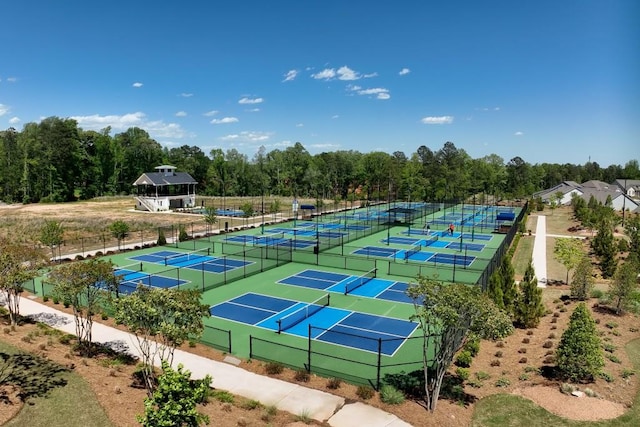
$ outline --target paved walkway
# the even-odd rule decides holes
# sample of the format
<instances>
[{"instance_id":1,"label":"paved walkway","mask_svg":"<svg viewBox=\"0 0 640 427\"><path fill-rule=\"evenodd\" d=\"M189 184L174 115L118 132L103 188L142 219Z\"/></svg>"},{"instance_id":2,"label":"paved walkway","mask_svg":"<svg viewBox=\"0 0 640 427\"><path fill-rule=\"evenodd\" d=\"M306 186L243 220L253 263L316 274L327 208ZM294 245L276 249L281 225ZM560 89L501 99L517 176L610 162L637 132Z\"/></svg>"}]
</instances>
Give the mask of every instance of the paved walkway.
<instances>
[{"instance_id":1,"label":"paved walkway","mask_svg":"<svg viewBox=\"0 0 640 427\"><path fill-rule=\"evenodd\" d=\"M256 400L266 405L273 405L294 415L305 414L318 421L325 421L332 427L351 427L357 425L372 427L411 427L408 423L401 420L396 416L362 403L346 403L344 398L277 379L252 373L229 363L215 361L177 349L174 356L174 365L181 363L191 372L194 379L204 378L207 374L213 377L212 387L225 390L237 395ZM75 327L73 316L40 303L31 298L21 298L20 311L22 315L30 315L43 320L48 316L48 323L65 332L75 334ZM93 342L122 344L127 346L132 354L139 355L135 338L132 334L98 323L93 323Z\"/></svg>"},{"instance_id":2,"label":"paved walkway","mask_svg":"<svg viewBox=\"0 0 640 427\"><path fill-rule=\"evenodd\" d=\"M546 246L546 217L543 215L537 215L537 220L535 237L532 256L534 270L538 283L538 287L546 287L547 279L547 267L546 254L547 250Z\"/></svg>"}]
</instances>

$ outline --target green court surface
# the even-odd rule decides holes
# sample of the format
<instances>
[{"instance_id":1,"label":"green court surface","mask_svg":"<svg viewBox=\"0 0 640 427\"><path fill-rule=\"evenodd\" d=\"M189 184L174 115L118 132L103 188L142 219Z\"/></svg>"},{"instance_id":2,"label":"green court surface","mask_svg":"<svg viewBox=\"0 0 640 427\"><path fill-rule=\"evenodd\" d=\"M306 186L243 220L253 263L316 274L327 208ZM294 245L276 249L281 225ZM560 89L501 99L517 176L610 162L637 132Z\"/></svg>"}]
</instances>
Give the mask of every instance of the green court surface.
<instances>
[{"instance_id":1,"label":"green court surface","mask_svg":"<svg viewBox=\"0 0 640 427\"><path fill-rule=\"evenodd\" d=\"M496 263L496 252L504 250L505 235L492 232L505 224L495 221L498 213L507 218L514 217L513 228L521 217L518 209L511 210L469 205L444 208L441 204L404 203L357 209L204 238L161 247L153 247L107 256L113 263L119 266L132 288L121 287L123 294L132 291L138 281L152 286L200 289L204 303L212 307L213 316L205 320L206 328L202 341L239 357L276 361L295 368L305 368L319 374L377 387L385 373L407 372L422 368L422 330L411 327L409 320L416 309L403 291L421 274L445 282L457 282L476 285L489 265ZM310 308L306 305L329 293L330 305L307 318L302 315L297 325L280 333L272 327L278 319L297 315ZM242 300L273 302L275 308L243 305ZM349 324L349 319L370 318L370 326ZM347 294L342 291L352 283L365 284ZM333 313L338 317L334 325L326 319L322 313ZM395 330L395 324L409 327L408 335ZM453 235L447 234L448 223L456 221ZM34 290L48 293L47 288L37 282Z\"/></svg>"}]
</instances>

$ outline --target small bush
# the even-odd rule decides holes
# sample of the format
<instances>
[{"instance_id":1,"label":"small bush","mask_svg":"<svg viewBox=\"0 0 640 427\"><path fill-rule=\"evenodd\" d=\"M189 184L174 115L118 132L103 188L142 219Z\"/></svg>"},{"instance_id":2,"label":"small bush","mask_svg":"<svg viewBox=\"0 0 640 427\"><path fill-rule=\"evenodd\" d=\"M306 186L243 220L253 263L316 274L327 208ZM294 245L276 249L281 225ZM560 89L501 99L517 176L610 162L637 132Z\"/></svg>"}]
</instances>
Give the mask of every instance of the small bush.
<instances>
[{"instance_id":1,"label":"small bush","mask_svg":"<svg viewBox=\"0 0 640 427\"><path fill-rule=\"evenodd\" d=\"M284 369L284 367L281 363L277 362L267 362L265 366L265 372L269 375L277 375L282 373Z\"/></svg>"},{"instance_id":2,"label":"small bush","mask_svg":"<svg viewBox=\"0 0 640 427\"><path fill-rule=\"evenodd\" d=\"M460 367L464 367L465 368L470 366L472 362L473 358L470 352L465 350L462 350L457 356L455 361L455 365Z\"/></svg>"},{"instance_id":3,"label":"small bush","mask_svg":"<svg viewBox=\"0 0 640 427\"><path fill-rule=\"evenodd\" d=\"M101 318L104 322L104 320L108 320L109 318L108 314L106 312L102 312L101 314Z\"/></svg>"},{"instance_id":4,"label":"small bush","mask_svg":"<svg viewBox=\"0 0 640 427\"><path fill-rule=\"evenodd\" d=\"M629 330L630 332L635 333L639 331L640 329L636 327L630 327Z\"/></svg>"},{"instance_id":5,"label":"small bush","mask_svg":"<svg viewBox=\"0 0 640 427\"><path fill-rule=\"evenodd\" d=\"M307 382L310 380L310 376L309 372L305 369L297 369L295 373L294 378L296 381L301 382Z\"/></svg>"},{"instance_id":6,"label":"small bush","mask_svg":"<svg viewBox=\"0 0 640 427\"><path fill-rule=\"evenodd\" d=\"M635 375L635 371L632 369L626 369L626 368L622 370L621 374L620 374L623 379L626 379L634 375Z\"/></svg>"},{"instance_id":7,"label":"small bush","mask_svg":"<svg viewBox=\"0 0 640 427\"><path fill-rule=\"evenodd\" d=\"M455 371L456 374L460 380L464 381L468 380L468 379L470 375L469 369L465 368L463 368L458 367Z\"/></svg>"},{"instance_id":8,"label":"small bush","mask_svg":"<svg viewBox=\"0 0 640 427\"><path fill-rule=\"evenodd\" d=\"M490 366L495 367L499 367L501 364L500 360L496 359L495 358L492 362L491 360Z\"/></svg>"},{"instance_id":9,"label":"small bush","mask_svg":"<svg viewBox=\"0 0 640 427\"><path fill-rule=\"evenodd\" d=\"M550 339L554 339L556 338L556 334L555 333L551 333L548 337Z\"/></svg>"},{"instance_id":10,"label":"small bush","mask_svg":"<svg viewBox=\"0 0 640 427\"><path fill-rule=\"evenodd\" d=\"M527 330L527 333L526 334L530 336L534 334L533 330Z\"/></svg>"},{"instance_id":11,"label":"small bush","mask_svg":"<svg viewBox=\"0 0 640 427\"><path fill-rule=\"evenodd\" d=\"M383 385L380 390L380 399L385 403L395 405L400 404L404 402L405 398L404 394L400 391L389 385Z\"/></svg>"},{"instance_id":12,"label":"small bush","mask_svg":"<svg viewBox=\"0 0 640 427\"><path fill-rule=\"evenodd\" d=\"M502 387L507 387L511 384L510 383L509 379L505 377L501 377L496 382L494 386L504 388Z\"/></svg>"},{"instance_id":13,"label":"small bush","mask_svg":"<svg viewBox=\"0 0 640 427\"><path fill-rule=\"evenodd\" d=\"M468 381L467 384L468 385L474 388L480 388L484 385L483 381L476 379L472 379Z\"/></svg>"},{"instance_id":14,"label":"small bush","mask_svg":"<svg viewBox=\"0 0 640 427\"><path fill-rule=\"evenodd\" d=\"M528 359L527 361L527 357L523 357L519 359L519 363L523 364L526 363L527 363Z\"/></svg>"},{"instance_id":15,"label":"small bush","mask_svg":"<svg viewBox=\"0 0 640 427\"><path fill-rule=\"evenodd\" d=\"M552 325L550 328L550 330L556 330L557 328L557 326L556 325Z\"/></svg>"},{"instance_id":16,"label":"small bush","mask_svg":"<svg viewBox=\"0 0 640 427\"><path fill-rule=\"evenodd\" d=\"M526 373L521 373L518 378L521 381L528 381L530 379L530 375Z\"/></svg>"},{"instance_id":17,"label":"small bush","mask_svg":"<svg viewBox=\"0 0 640 427\"><path fill-rule=\"evenodd\" d=\"M235 399L234 395L226 391L220 390L213 390L211 393L211 397L221 402L226 403L234 403Z\"/></svg>"},{"instance_id":18,"label":"small bush","mask_svg":"<svg viewBox=\"0 0 640 427\"><path fill-rule=\"evenodd\" d=\"M600 373L600 377L605 380L605 381L610 383L615 381L615 378L609 373L604 371Z\"/></svg>"},{"instance_id":19,"label":"small bush","mask_svg":"<svg viewBox=\"0 0 640 427\"><path fill-rule=\"evenodd\" d=\"M71 343L71 341L75 339L75 336L74 336L70 334L66 334L61 336L60 336L58 340L61 344L67 345Z\"/></svg>"},{"instance_id":20,"label":"small bush","mask_svg":"<svg viewBox=\"0 0 640 427\"><path fill-rule=\"evenodd\" d=\"M621 334L619 330L615 329L610 332L610 333L615 336L620 336Z\"/></svg>"},{"instance_id":21,"label":"small bush","mask_svg":"<svg viewBox=\"0 0 640 427\"><path fill-rule=\"evenodd\" d=\"M616 356L612 354L608 353L607 355L606 353L606 358L610 360L610 361L614 363L621 364L621 360Z\"/></svg>"},{"instance_id":22,"label":"small bush","mask_svg":"<svg viewBox=\"0 0 640 427\"><path fill-rule=\"evenodd\" d=\"M530 339L526 337L524 339L523 337L522 343L524 344L528 344L530 343Z\"/></svg>"},{"instance_id":23,"label":"small bush","mask_svg":"<svg viewBox=\"0 0 640 427\"><path fill-rule=\"evenodd\" d=\"M499 358L503 357L503 353L502 351L498 351L493 355L497 358Z\"/></svg>"},{"instance_id":24,"label":"small bush","mask_svg":"<svg viewBox=\"0 0 640 427\"><path fill-rule=\"evenodd\" d=\"M496 347L501 348L502 348L506 345L505 344L503 341L498 341L496 344Z\"/></svg>"},{"instance_id":25,"label":"small bush","mask_svg":"<svg viewBox=\"0 0 640 427\"><path fill-rule=\"evenodd\" d=\"M560 313L558 312L554 312L553 315L554 318L558 318L560 315Z\"/></svg>"},{"instance_id":26,"label":"small bush","mask_svg":"<svg viewBox=\"0 0 640 427\"><path fill-rule=\"evenodd\" d=\"M243 402L241 406L243 409L250 410L261 408L262 406L261 402L251 399Z\"/></svg>"},{"instance_id":27,"label":"small bush","mask_svg":"<svg viewBox=\"0 0 640 427\"><path fill-rule=\"evenodd\" d=\"M58 305L60 301L58 297L54 296L52 299L53 304Z\"/></svg>"},{"instance_id":28,"label":"small bush","mask_svg":"<svg viewBox=\"0 0 640 427\"><path fill-rule=\"evenodd\" d=\"M372 387L368 386L364 386L362 385L357 387L356 394L360 399L367 400L373 397L375 393L375 391Z\"/></svg>"},{"instance_id":29,"label":"small bush","mask_svg":"<svg viewBox=\"0 0 640 427\"><path fill-rule=\"evenodd\" d=\"M540 369L532 366L528 366L524 368L524 371L528 373L534 373L538 374L540 373Z\"/></svg>"},{"instance_id":30,"label":"small bush","mask_svg":"<svg viewBox=\"0 0 640 427\"><path fill-rule=\"evenodd\" d=\"M610 321L605 324L606 327L610 329L614 329L618 327L618 323L614 322L615 321Z\"/></svg>"},{"instance_id":31,"label":"small bush","mask_svg":"<svg viewBox=\"0 0 640 427\"><path fill-rule=\"evenodd\" d=\"M46 295L44 295L42 299L43 299L43 302L45 302L49 301L49 297Z\"/></svg>"},{"instance_id":32,"label":"small bush","mask_svg":"<svg viewBox=\"0 0 640 427\"><path fill-rule=\"evenodd\" d=\"M553 346L553 342L551 341L547 341L543 344L543 348L552 348Z\"/></svg>"},{"instance_id":33,"label":"small bush","mask_svg":"<svg viewBox=\"0 0 640 427\"><path fill-rule=\"evenodd\" d=\"M477 371L475 375L478 380L482 381L487 380L491 377L489 373L482 371Z\"/></svg>"},{"instance_id":34,"label":"small bush","mask_svg":"<svg viewBox=\"0 0 640 427\"><path fill-rule=\"evenodd\" d=\"M592 289L590 293L590 297L592 298L599 299L603 297L604 296L604 292L602 290L598 289Z\"/></svg>"},{"instance_id":35,"label":"small bush","mask_svg":"<svg viewBox=\"0 0 640 427\"><path fill-rule=\"evenodd\" d=\"M4 334L10 334L11 330L9 327L5 327L3 330Z\"/></svg>"},{"instance_id":36,"label":"small bush","mask_svg":"<svg viewBox=\"0 0 640 427\"><path fill-rule=\"evenodd\" d=\"M464 350L468 351L471 355L473 357L475 357L478 353L480 349L480 339L478 338L474 335L473 337L469 338L463 347L463 351Z\"/></svg>"},{"instance_id":37,"label":"small bush","mask_svg":"<svg viewBox=\"0 0 640 427\"><path fill-rule=\"evenodd\" d=\"M597 393L596 392L589 388L586 388L582 391L584 392L586 396L591 397L597 397Z\"/></svg>"},{"instance_id":38,"label":"small bush","mask_svg":"<svg viewBox=\"0 0 640 427\"><path fill-rule=\"evenodd\" d=\"M330 378L327 382L327 388L332 389L330 390L335 390L341 387L342 380L338 378L334 377L335 378Z\"/></svg>"},{"instance_id":39,"label":"small bush","mask_svg":"<svg viewBox=\"0 0 640 427\"><path fill-rule=\"evenodd\" d=\"M574 386L568 383L562 383L560 386L560 391L564 394L571 395L576 389Z\"/></svg>"},{"instance_id":40,"label":"small bush","mask_svg":"<svg viewBox=\"0 0 640 427\"><path fill-rule=\"evenodd\" d=\"M518 351L518 353L522 354L526 354L527 353L527 349L525 348L520 348Z\"/></svg>"},{"instance_id":41,"label":"small bush","mask_svg":"<svg viewBox=\"0 0 640 427\"><path fill-rule=\"evenodd\" d=\"M613 353L615 352L616 348L616 346L612 344L608 343L605 343L603 346L603 348L606 352Z\"/></svg>"},{"instance_id":42,"label":"small bush","mask_svg":"<svg viewBox=\"0 0 640 427\"><path fill-rule=\"evenodd\" d=\"M559 311L563 313L567 311L566 307L562 307Z\"/></svg>"}]
</instances>

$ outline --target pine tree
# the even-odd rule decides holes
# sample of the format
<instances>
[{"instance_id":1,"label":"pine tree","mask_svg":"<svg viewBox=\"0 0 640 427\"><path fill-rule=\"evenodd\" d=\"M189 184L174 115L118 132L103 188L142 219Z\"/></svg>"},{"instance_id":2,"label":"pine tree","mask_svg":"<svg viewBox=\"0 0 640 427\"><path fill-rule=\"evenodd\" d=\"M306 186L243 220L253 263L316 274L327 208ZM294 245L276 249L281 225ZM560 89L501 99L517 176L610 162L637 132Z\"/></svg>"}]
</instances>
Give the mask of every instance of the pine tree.
<instances>
[{"instance_id":1,"label":"pine tree","mask_svg":"<svg viewBox=\"0 0 640 427\"><path fill-rule=\"evenodd\" d=\"M542 300L542 289L538 288L533 266L531 261L526 270L522 281L519 286L520 290L514 309L514 319L516 324L524 328L531 328L535 327L539 324L540 318L544 315L545 309Z\"/></svg>"},{"instance_id":2,"label":"pine tree","mask_svg":"<svg viewBox=\"0 0 640 427\"><path fill-rule=\"evenodd\" d=\"M592 248L599 259L601 272L604 278L608 278L614 275L617 262L615 257L616 255L616 246L611 227L606 219L601 219L599 223L597 235L595 237L592 242Z\"/></svg>"},{"instance_id":3,"label":"pine tree","mask_svg":"<svg viewBox=\"0 0 640 427\"><path fill-rule=\"evenodd\" d=\"M518 294L518 290L515 281L515 271L508 256L504 256L501 263L500 270L503 298L503 306L506 312L512 317L514 313L514 308Z\"/></svg>"},{"instance_id":4,"label":"pine tree","mask_svg":"<svg viewBox=\"0 0 640 427\"><path fill-rule=\"evenodd\" d=\"M619 314L628 309L632 308L632 306L634 291L638 293L638 287L636 280L640 271L636 257L632 255L618 268L610 285L608 294L615 306L616 313Z\"/></svg>"},{"instance_id":5,"label":"pine tree","mask_svg":"<svg viewBox=\"0 0 640 427\"><path fill-rule=\"evenodd\" d=\"M498 269L490 276L488 284L487 293L489 297L496 305L499 309L504 309L503 293L502 290L503 286L501 280L500 270Z\"/></svg>"},{"instance_id":6,"label":"pine tree","mask_svg":"<svg viewBox=\"0 0 640 427\"><path fill-rule=\"evenodd\" d=\"M576 267L572 280L570 288L571 298L577 299L583 301L589 298L592 289L594 285L593 270L592 264L588 257L584 256L583 257Z\"/></svg>"},{"instance_id":7,"label":"pine tree","mask_svg":"<svg viewBox=\"0 0 640 427\"><path fill-rule=\"evenodd\" d=\"M562 376L568 380L576 382L593 381L604 365L604 361L600 339L597 332L595 322L585 304L581 302L571 315L568 327L563 334L556 353L557 366Z\"/></svg>"}]
</instances>

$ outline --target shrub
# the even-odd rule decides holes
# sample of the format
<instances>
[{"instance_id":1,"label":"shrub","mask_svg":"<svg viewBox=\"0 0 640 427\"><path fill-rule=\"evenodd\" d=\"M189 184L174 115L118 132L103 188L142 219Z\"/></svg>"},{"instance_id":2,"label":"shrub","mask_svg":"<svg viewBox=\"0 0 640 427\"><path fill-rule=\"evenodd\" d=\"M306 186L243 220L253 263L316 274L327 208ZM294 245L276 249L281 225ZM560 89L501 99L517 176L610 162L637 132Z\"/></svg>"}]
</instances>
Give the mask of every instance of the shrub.
<instances>
[{"instance_id":1,"label":"shrub","mask_svg":"<svg viewBox=\"0 0 640 427\"><path fill-rule=\"evenodd\" d=\"M484 385L483 381L476 379L472 379L467 382L467 384L470 386L474 388L480 388Z\"/></svg>"},{"instance_id":2,"label":"shrub","mask_svg":"<svg viewBox=\"0 0 640 427\"><path fill-rule=\"evenodd\" d=\"M468 379L470 375L469 369L465 368L459 368L461 367L457 368L456 368L455 372L458 378L460 378L460 380L464 381L468 380Z\"/></svg>"},{"instance_id":3,"label":"shrub","mask_svg":"<svg viewBox=\"0 0 640 427\"><path fill-rule=\"evenodd\" d=\"M550 339L555 339L556 337L555 333L551 333L548 337Z\"/></svg>"},{"instance_id":4,"label":"shrub","mask_svg":"<svg viewBox=\"0 0 640 427\"><path fill-rule=\"evenodd\" d=\"M519 359L519 363L523 364L526 363L527 363L528 359L525 357L523 357Z\"/></svg>"},{"instance_id":5,"label":"shrub","mask_svg":"<svg viewBox=\"0 0 640 427\"><path fill-rule=\"evenodd\" d=\"M612 354L608 353L607 355L606 353L606 358L610 360L610 361L614 363L621 364L621 360L616 356Z\"/></svg>"},{"instance_id":6,"label":"shrub","mask_svg":"<svg viewBox=\"0 0 640 427\"><path fill-rule=\"evenodd\" d=\"M524 344L528 344L530 343L530 339L526 337L524 339L523 337L522 343Z\"/></svg>"},{"instance_id":7,"label":"shrub","mask_svg":"<svg viewBox=\"0 0 640 427\"><path fill-rule=\"evenodd\" d=\"M562 307L559 311L563 313L567 311L566 307Z\"/></svg>"},{"instance_id":8,"label":"shrub","mask_svg":"<svg viewBox=\"0 0 640 427\"><path fill-rule=\"evenodd\" d=\"M305 369L297 369L295 373L294 378L296 381L303 382L307 382L310 380L310 376L309 372Z\"/></svg>"},{"instance_id":9,"label":"shrub","mask_svg":"<svg viewBox=\"0 0 640 427\"><path fill-rule=\"evenodd\" d=\"M375 393L375 391L372 387L368 386L364 386L362 385L357 387L356 394L360 399L367 400L373 397Z\"/></svg>"},{"instance_id":10,"label":"shrub","mask_svg":"<svg viewBox=\"0 0 640 427\"><path fill-rule=\"evenodd\" d=\"M108 320L109 317L107 313L105 312L104 311L101 315L101 319L104 320Z\"/></svg>"},{"instance_id":11,"label":"shrub","mask_svg":"<svg viewBox=\"0 0 640 427\"><path fill-rule=\"evenodd\" d=\"M626 379L634 375L635 375L635 371L632 369L626 369L626 368L622 370L621 374L620 374L623 379Z\"/></svg>"},{"instance_id":12,"label":"shrub","mask_svg":"<svg viewBox=\"0 0 640 427\"><path fill-rule=\"evenodd\" d=\"M70 344L71 341L75 339L75 336L70 334L67 334L60 336L58 340L61 344L67 345Z\"/></svg>"},{"instance_id":13,"label":"shrub","mask_svg":"<svg viewBox=\"0 0 640 427\"><path fill-rule=\"evenodd\" d=\"M220 390L213 390L211 393L211 397L221 402L226 403L234 403L235 398L234 395L226 391Z\"/></svg>"},{"instance_id":14,"label":"shrub","mask_svg":"<svg viewBox=\"0 0 640 427\"><path fill-rule=\"evenodd\" d=\"M275 375L283 373L284 367L281 363L277 362L267 362L265 366L265 372L269 375Z\"/></svg>"},{"instance_id":15,"label":"shrub","mask_svg":"<svg viewBox=\"0 0 640 427\"><path fill-rule=\"evenodd\" d=\"M586 396L591 397L597 397L597 393L591 389L590 388L586 388L583 390Z\"/></svg>"},{"instance_id":16,"label":"shrub","mask_svg":"<svg viewBox=\"0 0 640 427\"><path fill-rule=\"evenodd\" d=\"M598 289L593 289L590 293L590 297L592 298L599 299L603 297L604 296L604 292L602 290Z\"/></svg>"},{"instance_id":17,"label":"shrub","mask_svg":"<svg viewBox=\"0 0 640 427\"><path fill-rule=\"evenodd\" d=\"M546 364L551 364L555 363L555 357L552 355L548 355L550 356L546 356L543 360L543 363Z\"/></svg>"},{"instance_id":18,"label":"shrub","mask_svg":"<svg viewBox=\"0 0 640 427\"><path fill-rule=\"evenodd\" d=\"M521 373L518 378L521 381L528 381L530 379L530 375L526 373Z\"/></svg>"},{"instance_id":19,"label":"shrub","mask_svg":"<svg viewBox=\"0 0 640 427\"><path fill-rule=\"evenodd\" d=\"M503 353L502 351L498 351L493 355L497 358L499 358L503 357Z\"/></svg>"},{"instance_id":20,"label":"shrub","mask_svg":"<svg viewBox=\"0 0 640 427\"><path fill-rule=\"evenodd\" d=\"M564 394L571 395L576 389L574 386L568 383L562 383L560 386L560 391Z\"/></svg>"},{"instance_id":21,"label":"shrub","mask_svg":"<svg viewBox=\"0 0 640 427\"><path fill-rule=\"evenodd\" d=\"M491 360L490 366L495 367L497 367L501 365L501 364L500 360L496 359L492 361Z\"/></svg>"},{"instance_id":22,"label":"shrub","mask_svg":"<svg viewBox=\"0 0 640 427\"><path fill-rule=\"evenodd\" d=\"M552 348L553 346L553 342L549 340L547 341L543 344L543 348Z\"/></svg>"},{"instance_id":23,"label":"shrub","mask_svg":"<svg viewBox=\"0 0 640 427\"><path fill-rule=\"evenodd\" d=\"M608 343L606 343L603 345L603 349L607 352L611 353L615 352L616 348L616 346L612 344Z\"/></svg>"},{"instance_id":24,"label":"shrub","mask_svg":"<svg viewBox=\"0 0 640 427\"><path fill-rule=\"evenodd\" d=\"M9 327L5 327L3 330L4 334L10 334L11 330Z\"/></svg>"},{"instance_id":25,"label":"shrub","mask_svg":"<svg viewBox=\"0 0 640 427\"><path fill-rule=\"evenodd\" d=\"M615 381L615 378L609 373L604 371L599 374L601 378L610 383Z\"/></svg>"},{"instance_id":26,"label":"shrub","mask_svg":"<svg viewBox=\"0 0 640 427\"><path fill-rule=\"evenodd\" d=\"M550 322L553 323L557 323L557 318L553 317L555 318L552 318Z\"/></svg>"},{"instance_id":27,"label":"shrub","mask_svg":"<svg viewBox=\"0 0 640 427\"><path fill-rule=\"evenodd\" d=\"M528 373L534 373L539 374L540 372L539 368L537 368L532 366L528 366L524 368L524 371Z\"/></svg>"},{"instance_id":28,"label":"shrub","mask_svg":"<svg viewBox=\"0 0 640 427\"><path fill-rule=\"evenodd\" d=\"M52 300L53 304L57 305L60 302L58 297L54 296L53 295Z\"/></svg>"},{"instance_id":29,"label":"shrub","mask_svg":"<svg viewBox=\"0 0 640 427\"><path fill-rule=\"evenodd\" d=\"M470 356L475 357L478 353L480 349L480 340L477 336L473 335L472 334L463 347L464 348L462 349L467 351L472 355Z\"/></svg>"},{"instance_id":30,"label":"shrub","mask_svg":"<svg viewBox=\"0 0 640 427\"><path fill-rule=\"evenodd\" d=\"M243 409L250 410L261 408L262 406L261 402L251 399L243 402L241 406Z\"/></svg>"},{"instance_id":31,"label":"shrub","mask_svg":"<svg viewBox=\"0 0 640 427\"><path fill-rule=\"evenodd\" d=\"M496 387L507 387L511 384L510 383L509 379L505 377L502 377L498 379L495 384Z\"/></svg>"},{"instance_id":32,"label":"shrub","mask_svg":"<svg viewBox=\"0 0 640 427\"><path fill-rule=\"evenodd\" d=\"M455 365L461 367L468 367L471 365L473 358L470 352L465 350L462 350L457 356L455 361Z\"/></svg>"},{"instance_id":33,"label":"shrub","mask_svg":"<svg viewBox=\"0 0 640 427\"><path fill-rule=\"evenodd\" d=\"M46 295L44 295L42 299L43 299L43 302L47 302L49 299L50 298Z\"/></svg>"},{"instance_id":34,"label":"shrub","mask_svg":"<svg viewBox=\"0 0 640 427\"><path fill-rule=\"evenodd\" d=\"M518 353L522 354L526 354L527 353L527 349L525 348L520 348L518 351Z\"/></svg>"},{"instance_id":35,"label":"shrub","mask_svg":"<svg viewBox=\"0 0 640 427\"><path fill-rule=\"evenodd\" d=\"M556 325L552 325L550 328L550 330L556 330L557 328L557 326Z\"/></svg>"},{"instance_id":36,"label":"shrub","mask_svg":"<svg viewBox=\"0 0 640 427\"><path fill-rule=\"evenodd\" d=\"M491 377L489 373L482 371L477 371L475 375L478 380L482 381L487 380Z\"/></svg>"},{"instance_id":37,"label":"shrub","mask_svg":"<svg viewBox=\"0 0 640 427\"><path fill-rule=\"evenodd\" d=\"M269 422L277 413L277 407L274 405L268 405L264 407L264 413L261 418L264 421Z\"/></svg>"},{"instance_id":38,"label":"shrub","mask_svg":"<svg viewBox=\"0 0 640 427\"><path fill-rule=\"evenodd\" d=\"M614 329L618 327L618 323L614 322L615 321L610 321L605 324L606 327L610 329Z\"/></svg>"},{"instance_id":39,"label":"shrub","mask_svg":"<svg viewBox=\"0 0 640 427\"><path fill-rule=\"evenodd\" d=\"M380 390L380 399L385 403L395 405L400 404L404 402L405 398L404 394L400 391L389 385L383 385Z\"/></svg>"},{"instance_id":40,"label":"shrub","mask_svg":"<svg viewBox=\"0 0 640 427\"><path fill-rule=\"evenodd\" d=\"M338 378L334 377L332 378L330 378L327 382L327 388L332 389L330 390L335 390L341 387L342 380Z\"/></svg>"}]
</instances>

